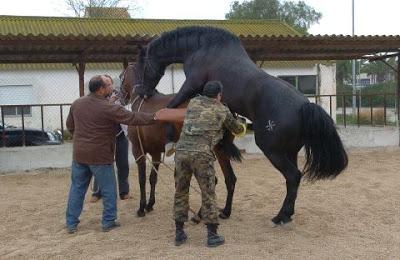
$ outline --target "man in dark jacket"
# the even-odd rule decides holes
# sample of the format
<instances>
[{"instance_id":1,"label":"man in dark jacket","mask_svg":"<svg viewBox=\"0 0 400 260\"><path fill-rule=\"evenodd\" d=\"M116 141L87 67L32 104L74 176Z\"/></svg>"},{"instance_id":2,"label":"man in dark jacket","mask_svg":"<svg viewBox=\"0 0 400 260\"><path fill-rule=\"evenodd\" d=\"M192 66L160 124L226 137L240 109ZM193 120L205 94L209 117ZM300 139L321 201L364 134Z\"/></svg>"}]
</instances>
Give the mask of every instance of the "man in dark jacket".
<instances>
[{"instance_id":1,"label":"man in dark jacket","mask_svg":"<svg viewBox=\"0 0 400 260\"><path fill-rule=\"evenodd\" d=\"M108 98L111 94L113 89L111 79L104 75L93 76L89 83L90 94L76 100L71 106L67 121L67 128L73 135L73 158L71 170L71 182L66 213L66 220L67 230L70 234L76 232L85 197L92 175L94 175L102 192L103 204L102 229L106 232L121 225L117 222L117 197L116 184L113 165L114 161L115 137L118 128L118 124L135 125L144 125L153 124L156 120L159 111L154 114L139 112L130 112L120 105L114 104L109 102Z\"/></svg>"}]
</instances>

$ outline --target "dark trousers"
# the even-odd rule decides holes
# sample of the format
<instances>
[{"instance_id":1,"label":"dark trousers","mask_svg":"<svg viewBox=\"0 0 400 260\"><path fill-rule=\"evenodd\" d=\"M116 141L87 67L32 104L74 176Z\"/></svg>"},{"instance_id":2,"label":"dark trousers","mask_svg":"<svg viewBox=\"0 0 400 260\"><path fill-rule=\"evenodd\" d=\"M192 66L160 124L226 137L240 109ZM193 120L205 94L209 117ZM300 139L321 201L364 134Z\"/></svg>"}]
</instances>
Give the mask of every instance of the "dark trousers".
<instances>
[{"instance_id":1,"label":"dark trousers","mask_svg":"<svg viewBox=\"0 0 400 260\"><path fill-rule=\"evenodd\" d=\"M165 127L166 133L166 143L173 142L175 131L173 124L167 123L166 123L164 127Z\"/></svg>"},{"instance_id":2,"label":"dark trousers","mask_svg":"<svg viewBox=\"0 0 400 260\"><path fill-rule=\"evenodd\" d=\"M128 180L129 172L129 165L128 158L129 142L127 138L124 133L120 133L116 138L116 145L115 158L117 169L118 180L119 194L121 198L124 195L129 193L129 184ZM97 183L96 179L94 179L92 196L102 197L101 191Z\"/></svg>"}]
</instances>

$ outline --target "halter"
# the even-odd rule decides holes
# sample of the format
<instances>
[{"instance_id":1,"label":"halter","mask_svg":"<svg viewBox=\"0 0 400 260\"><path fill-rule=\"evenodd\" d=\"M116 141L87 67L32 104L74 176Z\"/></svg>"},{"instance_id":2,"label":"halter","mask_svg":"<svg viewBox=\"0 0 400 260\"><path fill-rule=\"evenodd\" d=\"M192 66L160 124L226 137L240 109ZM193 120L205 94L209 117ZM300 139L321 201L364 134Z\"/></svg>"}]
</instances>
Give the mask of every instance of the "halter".
<instances>
[{"instance_id":1,"label":"halter","mask_svg":"<svg viewBox=\"0 0 400 260\"><path fill-rule=\"evenodd\" d=\"M126 103L125 105L125 100L128 94L123 87L123 83L125 78L125 73L126 75L127 68L125 68L123 72L120 76L120 90L117 95L118 98L123 106L127 105ZM128 67L130 66L132 65L128 65Z\"/></svg>"}]
</instances>

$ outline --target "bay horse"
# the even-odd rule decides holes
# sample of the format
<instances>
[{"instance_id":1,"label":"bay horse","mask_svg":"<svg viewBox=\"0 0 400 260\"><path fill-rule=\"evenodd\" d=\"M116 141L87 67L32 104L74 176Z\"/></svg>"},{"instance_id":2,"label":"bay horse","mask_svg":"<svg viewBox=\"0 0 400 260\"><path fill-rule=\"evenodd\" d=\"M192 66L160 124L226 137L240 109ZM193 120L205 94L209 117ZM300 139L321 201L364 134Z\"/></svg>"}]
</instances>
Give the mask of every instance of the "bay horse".
<instances>
[{"instance_id":1,"label":"bay horse","mask_svg":"<svg viewBox=\"0 0 400 260\"><path fill-rule=\"evenodd\" d=\"M268 74L256 65L249 57L237 36L223 29L210 27L193 26L180 28L164 33L158 38L153 39L148 45L141 49L138 55L137 74L142 76L137 78L135 83L138 87L139 94L145 98L154 95L156 87L164 73L167 66L173 63L182 63L186 79L176 96L169 102L168 107L173 108L185 102L202 91L204 83L211 80L220 80L223 85L223 102L227 104L231 110L252 121L256 144L273 165L285 178L287 191L282 206L277 215L272 218L272 222L278 225L290 222L294 213L295 205L298 189L302 176L312 181L323 179L333 179L347 167L348 161L347 155L332 119L319 105L310 103L308 99L293 86L287 82ZM305 147L306 162L302 171L299 170L297 161L298 153L303 146Z\"/></svg>"},{"instance_id":2,"label":"bay horse","mask_svg":"<svg viewBox=\"0 0 400 260\"><path fill-rule=\"evenodd\" d=\"M138 167L138 175L140 190L140 204L136 214L140 217L145 216L145 210L148 212L152 211L155 203L155 189L157 181L157 173L160 163L162 152L163 154L166 138L165 127L163 123L157 123L153 125L143 126L128 126L128 137L132 144L132 152ZM165 108L175 95L173 94L167 95L157 92L154 93L153 97L142 102L138 97L134 83L137 76L134 62L130 63L120 75L121 83L121 89L119 93L119 99L123 105L132 103L132 111L139 111L153 113L162 108ZM225 206L220 212L219 216L225 219L230 217L232 209L232 203L235 185L237 179L233 170L230 160L241 161L241 155L239 149L233 144L234 136L228 131L226 131L223 138L219 144L215 147L214 151L223 173L227 190L227 194ZM148 201L146 205L146 154L150 154L152 158L152 169L149 177L150 187L150 193ZM181 130L182 124L174 124L174 141L178 140ZM180 106L186 107L187 103Z\"/></svg>"}]
</instances>

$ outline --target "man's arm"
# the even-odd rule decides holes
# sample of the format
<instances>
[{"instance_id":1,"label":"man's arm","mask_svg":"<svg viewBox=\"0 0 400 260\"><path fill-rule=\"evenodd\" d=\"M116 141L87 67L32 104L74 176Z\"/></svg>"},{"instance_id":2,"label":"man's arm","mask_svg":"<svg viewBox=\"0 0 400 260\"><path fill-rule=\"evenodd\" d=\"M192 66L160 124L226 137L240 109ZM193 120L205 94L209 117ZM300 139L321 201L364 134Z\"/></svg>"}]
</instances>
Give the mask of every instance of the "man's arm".
<instances>
[{"instance_id":1,"label":"man's arm","mask_svg":"<svg viewBox=\"0 0 400 260\"><path fill-rule=\"evenodd\" d=\"M183 122L186 112L186 108L173 109L169 109L165 108L159 110L155 113L135 112L128 111L123 107L119 105L112 104L112 109L113 111L111 115L114 121L121 124L130 125L147 125L155 123L156 121L175 122Z\"/></svg>"},{"instance_id":2,"label":"man's arm","mask_svg":"<svg viewBox=\"0 0 400 260\"><path fill-rule=\"evenodd\" d=\"M184 121L187 108L179 108L173 109L163 108L165 109L161 109L155 113L155 116L156 120L162 121L173 122L181 123Z\"/></svg>"},{"instance_id":3,"label":"man's arm","mask_svg":"<svg viewBox=\"0 0 400 260\"><path fill-rule=\"evenodd\" d=\"M246 131L246 124L237 119L235 119L231 112L228 109L226 120L225 118L224 125L225 127L234 134L236 135L240 135L245 133Z\"/></svg>"},{"instance_id":4,"label":"man's arm","mask_svg":"<svg viewBox=\"0 0 400 260\"><path fill-rule=\"evenodd\" d=\"M123 107L120 105L114 104L110 104L110 111L109 115L114 122L127 125L147 125L154 124L156 120L155 121L154 115L153 113L137 112L132 112L127 110Z\"/></svg>"}]
</instances>

